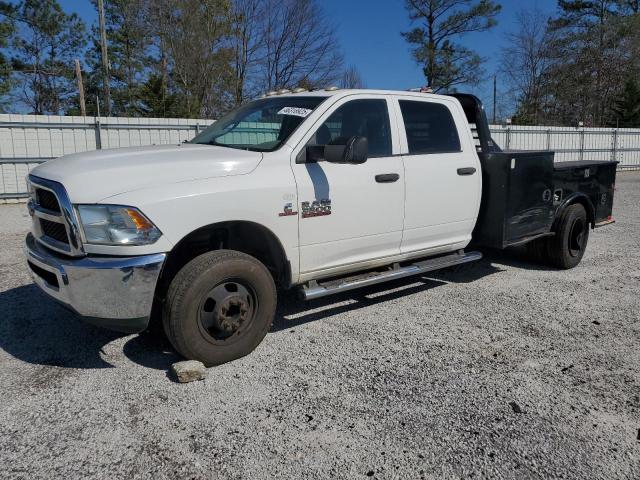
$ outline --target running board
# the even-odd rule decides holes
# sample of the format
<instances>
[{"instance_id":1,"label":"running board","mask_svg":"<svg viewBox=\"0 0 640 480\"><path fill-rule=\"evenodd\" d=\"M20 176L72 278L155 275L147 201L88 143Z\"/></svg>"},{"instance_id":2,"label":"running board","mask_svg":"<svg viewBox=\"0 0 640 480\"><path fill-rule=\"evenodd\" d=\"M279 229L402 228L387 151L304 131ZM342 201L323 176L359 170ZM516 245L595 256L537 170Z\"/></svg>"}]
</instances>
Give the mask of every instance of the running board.
<instances>
[{"instance_id":1,"label":"running board","mask_svg":"<svg viewBox=\"0 0 640 480\"><path fill-rule=\"evenodd\" d=\"M372 285L416 275L479 260L483 257L480 252L472 252L466 253L462 252L424 260L402 267L395 265L392 270L377 272L370 272L345 278L330 280L321 283L313 281L301 288L302 295L304 300L311 300Z\"/></svg>"}]
</instances>

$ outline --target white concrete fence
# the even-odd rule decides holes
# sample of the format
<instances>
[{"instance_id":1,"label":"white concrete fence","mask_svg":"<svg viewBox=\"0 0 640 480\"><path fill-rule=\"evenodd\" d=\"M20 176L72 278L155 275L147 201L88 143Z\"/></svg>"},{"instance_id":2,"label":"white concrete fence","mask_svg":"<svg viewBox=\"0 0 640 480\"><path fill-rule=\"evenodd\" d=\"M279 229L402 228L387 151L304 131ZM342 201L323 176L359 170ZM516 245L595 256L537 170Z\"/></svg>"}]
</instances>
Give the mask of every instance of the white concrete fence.
<instances>
[{"instance_id":1,"label":"white concrete fence","mask_svg":"<svg viewBox=\"0 0 640 480\"><path fill-rule=\"evenodd\" d=\"M67 154L97 149L177 143L190 139L213 121L202 119L128 118L100 117L11 115L3 114L0 118L0 202L19 201L27 196L25 178L31 168L50 159ZM615 129L595 128L499 126L495 125L490 127L495 141L505 149L528 150L543 150L550 149L556 151L556 161L583 160L616 160L620 162L619 169L640 169L640 129ZM258 135L266 138L272 133L266 124L247 125L244 135Z\"/></svg>"},{"instance_id":2,"label":"white concrete fence","mask_svg":"<svg viewBox=\"0 0 640 480\"><path fill-rule=\"evenodd\" d=\"M640 169L640 129L592 128L559 127L537 126L507 126L491 125L492 138L505 150L555 150L555 161L560 162L578 160L614 160L619 162L619 169Z\"/></svg>"},{"instance_id":3,"label":"white concrete fence","mask_svg":"<svg viewBox=\"0 0 640 480\"><path fill-rule=\"evenodd\" d=\"M99 149L178 143L192 138L201 130L211 124L212 120L192 119L90 117L72 116L45 116L2 114L0 118L0 201L16 201L27 196L25 177L33 167L48 160L68 154Z\"/></svg>"}]
</instances>

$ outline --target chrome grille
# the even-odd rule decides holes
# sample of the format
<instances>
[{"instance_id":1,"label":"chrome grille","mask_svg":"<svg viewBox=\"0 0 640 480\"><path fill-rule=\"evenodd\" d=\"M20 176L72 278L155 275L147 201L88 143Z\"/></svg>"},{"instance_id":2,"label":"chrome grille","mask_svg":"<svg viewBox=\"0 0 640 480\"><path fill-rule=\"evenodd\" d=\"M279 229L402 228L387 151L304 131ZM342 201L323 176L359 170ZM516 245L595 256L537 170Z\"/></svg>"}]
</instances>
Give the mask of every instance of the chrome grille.
<instances>
[{"instance_id":1,"label":"chrome grille","mask_svg":"<svg viewBox=\"0 0 640 480\"><path fill-rule=\"evenodd\" d=\"M40 188L36 188L35 192L37 204L46 209L53 212L57 213L61 212L59 203L54 193L48 190Z\"/></svg>"},{"instance_id":2,"label":"chrome grille","mask_svg":"<svg viewBox=\"0 0 640 480\"><path fill-rule=\"evenodd\" d=\"M62 243L69 244L65 226L63 224L44 219L40 219L40 224L43 234L57 241Z\"/></svg>"},{"instance_id":3,"label":"chrome grille","mask_svg":"<svg viewBox=\"0 0 640 480\"><path fill-rule=\"evenodd\" d=\"M84 252L81 241L75 212L71 204L65 189L61 184L34 176L30 174L29 179L31 186L31 199L29 203L29 211L33 218L33 233L36 240L43 245L55 251L72 256L83 256Z\"/></svg>"}]
</instances>

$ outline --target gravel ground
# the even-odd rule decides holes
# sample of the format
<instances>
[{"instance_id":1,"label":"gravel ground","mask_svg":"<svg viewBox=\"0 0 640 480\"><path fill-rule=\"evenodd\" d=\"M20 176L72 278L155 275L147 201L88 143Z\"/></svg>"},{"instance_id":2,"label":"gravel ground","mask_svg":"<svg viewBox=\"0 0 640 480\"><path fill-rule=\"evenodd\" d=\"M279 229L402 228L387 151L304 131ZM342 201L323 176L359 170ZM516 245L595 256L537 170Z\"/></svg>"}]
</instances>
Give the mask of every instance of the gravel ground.
<instances>
[{"instance_id":1,"label":"gravel ground","mask_svg":"<svg viewBox=\"0 0 640 480\"><path fill-rule=\"evenodd\" d=\"M273 330L254 353L238 361L209 370L206 381L182 385L173 382L167 372L177 357L159 338L149 334L124 336L84 325L33 287L23 263L21 244L29 223L24 205L0 206L0 477L7 478L361 478L546 478L603 479L639 478L640 465L640 173L619 174L615 213L618 224L593 232L583 264L571 271L555 271L526 263L513 254L491 254L473 267L460 272L441 273L306 304L284 296Z\"/></svg>"}]
</instances>

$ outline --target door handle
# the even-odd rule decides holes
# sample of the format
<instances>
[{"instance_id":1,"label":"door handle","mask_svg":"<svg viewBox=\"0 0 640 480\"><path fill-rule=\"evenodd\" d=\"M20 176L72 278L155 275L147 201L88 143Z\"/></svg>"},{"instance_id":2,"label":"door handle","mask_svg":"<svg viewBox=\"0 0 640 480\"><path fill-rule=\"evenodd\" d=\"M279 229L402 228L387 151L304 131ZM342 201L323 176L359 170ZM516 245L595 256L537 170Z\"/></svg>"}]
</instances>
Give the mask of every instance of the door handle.
<instances>
[{"instance_id":1,"label":"door handle","mask_svg":"<svg viewBox=\"0 0 640 480\"><path fill-rule=\"evenodd\" d=\"M458 168L457 170L457 174L462 176L465 175L472 175L476 172L476 168L472 167L468 167L464 168Z\"/></svg>"},{"instance_id":2,"label":"door handle","mask_svg":"<svg viewBox=\"0 0 640 480\"><path fill-rule=\"evenodd\" d=\"M376 182L381 183L391 183L395 182L400 178L399 174L395 173L390 173L388 174L380 174L375 176L375 178Z\"/></svg>"}]
</instances>

